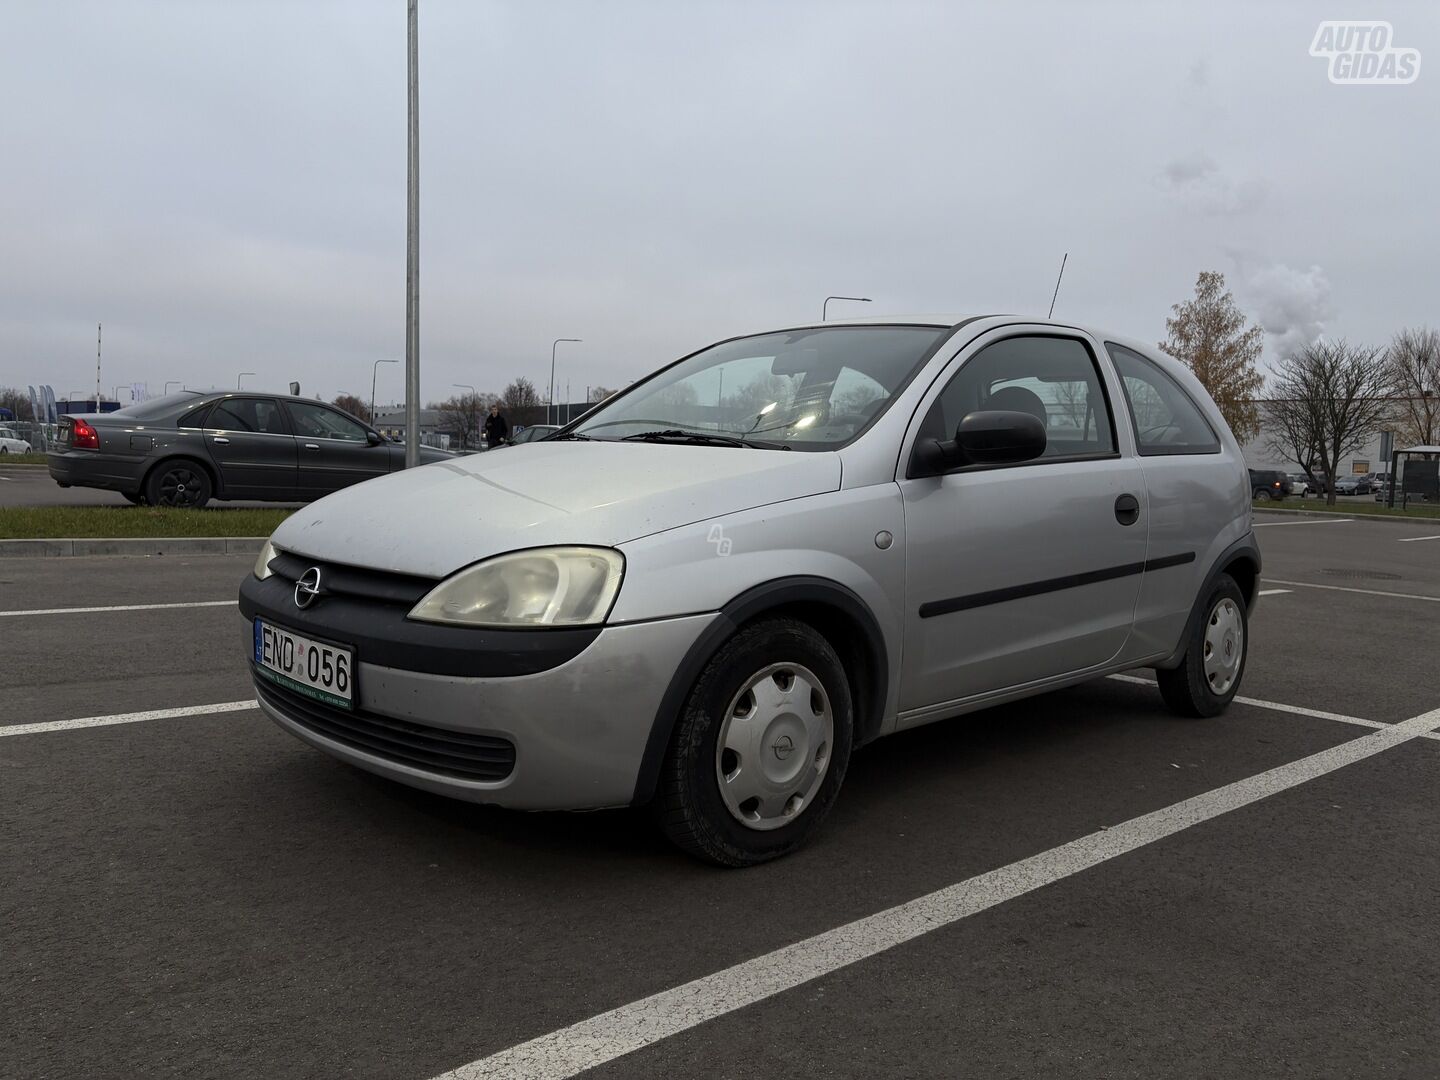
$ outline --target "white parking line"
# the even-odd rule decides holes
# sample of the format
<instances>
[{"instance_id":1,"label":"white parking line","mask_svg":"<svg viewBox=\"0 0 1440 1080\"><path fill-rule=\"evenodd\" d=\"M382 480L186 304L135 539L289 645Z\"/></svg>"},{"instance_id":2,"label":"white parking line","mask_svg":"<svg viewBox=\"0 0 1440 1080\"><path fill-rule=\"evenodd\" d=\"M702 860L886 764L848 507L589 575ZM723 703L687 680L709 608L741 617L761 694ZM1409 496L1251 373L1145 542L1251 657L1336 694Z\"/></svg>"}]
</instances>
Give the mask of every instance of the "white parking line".
<instances>
[{"instance_id":1,"label":"white parking line","mask_svg":"<svg viewBox=\"0 0 1440 1080\"><path fill-rule=\"evenodd\" d=\"M189 717L250 710L258 707L256 701L248 700L100 716L58 721L6 726L0 726L0 737L14 736L136 723L154 720Z\"/></svg>"},{"instance_id":2,"label":"white parking line","mask_svg":"<svg viewBox=\"0 0 1440 1080\"><path fill-rule=\"evenodd\" d=\"M1426 536L1402 538L1398 538L1398 542L1414 542L1440 540L1440 535L1434 535L1430 536Z\"/></svg>"},{"instance_id":3,"label":"white parking line","mask_svg":"<svg viewBox=\"0 0 1440 1080\"><path fill-rule=\"evenodd\" d=\"M221 600L217 601L84 607L42 609L24 609L0 611L0 617L34 616L113 612L237 606L238 600Z\"/></svg>"},{"instance_id":4,"label":"white parking line","mask_svg":"<svg viewBox=\"0 0 1440 1080\"><path fill-rule=\"evenodd\" d=\"M1258 595L1263 597L1266 596L1285 594L1292 592L1294 590L1286 589L1270 589L1259 591Z\"/></svg>"},{"instance_id":5,"label":"white parking line","mask_svg":"<svg viewBox=\"0 0 1440 1080\"><path fill-rule=\"evenodd\" d=\"M1293 788L1426 734L1440 723L1439 708L1406 721L1122 823L679 986L617 1008L441 1074L436 1080L480 1080L494 1077L562 1080L893 948L941 928L1232 811Z\"/></svg>"},{"instance_id":6,"label":"white parking line","mask_svg":"<svg viewBox=\"0 0 1440 1080\"><path fill-rule=\"evenodd\" d=\"M1318 525L1348 523L1355 519L1314 519L1312 520L1261 522L1253 522L1253 527L1289 526L1300 525Z\"/></svg>"},{"instance_id":7,"label":"white parking line","mask_svg":"<svg viewBox=\"0 0 1440 1080\"><path fill-rule=\"evenodd\" d=\"M1336 591L1369 595L1392 598L1406 599L1440 603L1440 597L1375 590L1352 587L1346 587L1314 583L1291 581L1276 579L1266 579L1267 583L1274 584L1331 591Z\"/></svg>"}]
</instances>

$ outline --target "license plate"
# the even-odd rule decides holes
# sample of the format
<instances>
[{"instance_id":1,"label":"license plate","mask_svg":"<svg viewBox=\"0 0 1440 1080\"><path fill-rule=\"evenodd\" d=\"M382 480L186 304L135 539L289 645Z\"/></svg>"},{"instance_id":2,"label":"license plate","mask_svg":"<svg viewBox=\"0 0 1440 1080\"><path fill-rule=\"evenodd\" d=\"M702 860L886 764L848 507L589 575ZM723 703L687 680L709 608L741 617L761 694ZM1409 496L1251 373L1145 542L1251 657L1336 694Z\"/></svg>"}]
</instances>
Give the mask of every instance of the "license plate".
<instances>
[{"instance_id":1,"label":"license plate","mask_svg":"<svg viewBox=\"0 0 1440 1080\"><path fill-rule=\"evenodd\" d=\"M352 650L308 638L255 618L254 623L254 659L257 669L262 676L293 691L328 704L353 709L354 662Z\"/></svg>"}]
</instances>

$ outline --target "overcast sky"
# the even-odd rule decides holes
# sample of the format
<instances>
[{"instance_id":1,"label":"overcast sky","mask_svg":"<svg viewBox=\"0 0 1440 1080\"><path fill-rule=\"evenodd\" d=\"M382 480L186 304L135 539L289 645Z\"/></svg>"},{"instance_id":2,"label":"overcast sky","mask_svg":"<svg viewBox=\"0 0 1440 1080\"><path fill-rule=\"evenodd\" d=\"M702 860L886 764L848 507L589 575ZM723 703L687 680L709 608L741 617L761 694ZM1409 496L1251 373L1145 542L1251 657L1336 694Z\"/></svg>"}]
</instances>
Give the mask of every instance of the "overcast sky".
<instances>
[{"instance_id":1,"label":"overcast sky","mask_svg":"<svg viewBox=\"0 0 1440 1080\"><path fill-rule=\"evenodd\" d=\"M816 318L827 293L873 296L873 305L831 304L833 315L943 311L1045 313L1062 252L1071 254L1055 315L1157 341L1170 305L1189 296L1200 269L1222 270L1244 309L1267 327L1267 354L1323 335L1380 342L1401 325L1440 324L1440 142L1440 7L1434 4L1116 3L487 2L420 0L422 387L425 400L448 396L457 381L496 391L518 374L545 384L553 337L585 338L560 350L559 380L578 401L587 384L620 385L715 338ZM318 2L6 0L0 49L0 384L94 390L95 322L105 323L103 384L234 386L238 371L258 372L246 385L369 396L372 360L404 356L405 0ZM1430 62L1411 86L1336 87L1308 51L1319 18L1383 18ZM380 400L400 398L402 368L381 366Z\"/></svg>"}]
</instances>

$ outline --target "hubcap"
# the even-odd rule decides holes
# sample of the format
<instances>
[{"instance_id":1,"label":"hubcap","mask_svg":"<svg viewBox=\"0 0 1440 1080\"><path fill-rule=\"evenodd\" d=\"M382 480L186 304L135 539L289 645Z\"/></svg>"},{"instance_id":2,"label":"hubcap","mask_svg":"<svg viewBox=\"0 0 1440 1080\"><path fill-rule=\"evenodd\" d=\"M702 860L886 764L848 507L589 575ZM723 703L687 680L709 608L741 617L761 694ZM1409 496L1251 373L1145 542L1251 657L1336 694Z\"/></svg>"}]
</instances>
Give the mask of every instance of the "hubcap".
<instances>
[{"instance_id":1,"label":"hubcap","mask_svg":"<svg viewBox=\"0 0 1440 1080\"><path fill-rule=\"evenodd\" d=\"M1211 691L1218 695L1227 694L1238 676L1244 653L1244 622L1237 604L1228 597L1220 600L1211 610L1205 630L1203 670Z\"/></svg>"},{"instance_id":2,"label":"hubcap","mask_svg":"<svg viewBox=\"0 0 1440 1080\"><path fill-rule=\"evenodd\" d=\"M830 701L818 676L798 664L775 664L762 669L745 682L726 710L716 747L716 774L721 796L729 812L744 825L755 830L773 830L794 821L809 805L824 780L830 760L834 723Z\"/></svg>"},{"instance_id":3,"label":"hubcap","mask_svg":"<svg viewBox=\"0 0 1440 1080\"><path fill-rule=\"evenodd\" d=\"M199 485L197 476L190 469L178 468L168 471L163 477L161 483L161 502L167 505L180 506L190 506L196 501Z\"/></svg>"}]
</instances>

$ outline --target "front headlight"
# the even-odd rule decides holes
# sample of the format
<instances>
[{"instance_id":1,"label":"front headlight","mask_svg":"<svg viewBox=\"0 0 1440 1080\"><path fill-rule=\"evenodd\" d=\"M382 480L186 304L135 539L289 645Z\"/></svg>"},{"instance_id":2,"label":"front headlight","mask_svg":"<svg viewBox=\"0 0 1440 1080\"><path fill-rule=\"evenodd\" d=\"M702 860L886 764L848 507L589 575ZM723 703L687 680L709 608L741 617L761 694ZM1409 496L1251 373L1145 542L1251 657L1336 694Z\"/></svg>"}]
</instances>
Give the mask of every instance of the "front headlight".
<instances>
[{"instance_id":1,"label":"front headlight","mask_svg":"<svg viewBox=\"0 0 1440 1080\"><path fill-rule=\"evenodd\" d=\"M439 584L413 608L408 617L415 620L476 626L507 627L541 626L570 627L602 624L610 611L623 575L624 558L617 550L587 547L556 547L535 549L498 556L465 569Z\"/></svg>"},{"instance_id":2,"label":"front headlight","mask_svg":"<svg viewBox=\"0 0 1440 1080\"><path fill-rule=\"evenodd\" d=\"M270 539L266 539L257 557L253 571L255 577L260 580L264 580L273 574L268 564L276 557L278 553L273 546Z\"/></svg>"}]
</instances>

